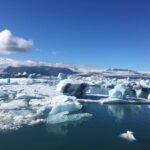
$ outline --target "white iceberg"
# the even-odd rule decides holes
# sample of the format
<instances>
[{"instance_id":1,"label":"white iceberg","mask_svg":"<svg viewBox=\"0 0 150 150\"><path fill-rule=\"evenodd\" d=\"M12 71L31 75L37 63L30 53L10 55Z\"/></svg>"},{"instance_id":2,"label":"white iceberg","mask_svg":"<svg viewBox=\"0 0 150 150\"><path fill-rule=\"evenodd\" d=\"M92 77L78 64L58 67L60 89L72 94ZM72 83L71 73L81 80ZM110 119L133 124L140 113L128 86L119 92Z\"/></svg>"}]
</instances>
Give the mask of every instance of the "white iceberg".
<instances>
[{"instance_id":1,"label":"white iceberg","mask_svg":"<svg viewBox=\"0 0 150 150\"><path fill-rule=\"evenodd\" d=\"M113 88L115 89L110 90L109 93L109 97L112 98L125 99L132 98L136 98L136 91L130 87L123 84L118 84Z\"/></svg>"},{"instance_id":2,"label":"white iceberg","mask_svg":"<svg viewBox=\"0 0 150 150\"><path fill-rule=\"evenodd\" d=\"M67 111L69 113L73 113L78 111L81 110L82 106L80 103L76 102L64 102L66 103L59 104L53 107L49 114L51 115L63 112Z\"/></svg>"},{"instance_id":3,"label":"white iceberg","mask_svg":"<svg viewBox=\"0 0 150 150\"><path fill-rule=\"evenodd\" d=\"M0 90L0 99L4 99L7 98L8 95L7 92Z\"/></svg>"},{"instance_id":4,"label":"white iceberg","mask_svg":"<svg viewBox=\"0 0 150 150\"><path fill-rule=\"evenodd\" d=\"M123 99L123 97L122 92L115 89L113 89L109 91L109 98L114 98Z\"/></svg>"},{"instance_id":5,"label":"white iceberg","mask_svg":"<svg viewBox=\"0 0 150 150\"><path fill-rule=\"evenodd\" d=\"M124 133L120 134L120 137L131 142L136 140L136 138L134 136L132 131L128 131L128 129L126 133Z\"/></svg>"},{"instance_id":6,"label":"white iceberg","mask_svg":"<svg viewBox=\"0 0 150 150\"><path fill-rule=\"evenodd\" d=\"M52 97L51 102L51 103L55 105L69 101L76 101L76 97L72 96L60 95Z\"/></svg>"},{"instance_id":7,"label":"white iceberg","mask_svg":"<svg viewBox=\"0 0 150 150\"><path fill-rule=\"evenodd\" d=\"M61 80L67 79L67 75L63 73L59 73L58 75L58 79Z\"/></svg>"}]
</instances>

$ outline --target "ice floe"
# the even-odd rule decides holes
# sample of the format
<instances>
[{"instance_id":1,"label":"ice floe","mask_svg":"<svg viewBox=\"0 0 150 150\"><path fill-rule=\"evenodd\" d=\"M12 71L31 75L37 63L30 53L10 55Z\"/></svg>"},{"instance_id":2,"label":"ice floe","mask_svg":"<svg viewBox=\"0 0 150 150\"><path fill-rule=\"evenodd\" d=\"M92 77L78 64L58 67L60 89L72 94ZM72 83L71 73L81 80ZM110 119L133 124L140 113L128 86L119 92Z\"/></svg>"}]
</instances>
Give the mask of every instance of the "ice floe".
<instances>
[{"instance_id":1,"label":"ice floe","mask_svg":"<svg viewBox=\"0 0 150 150\"><path fill-rule=\"evenodd\" d=\"M53 107L49 114L52 115L63 112L67 111L69 113L73 113L78 111L81 110L82 106L80 103L76 102L64 102L66 103L59 104Z\"/></svg>"},{"instance_id":2,"label":"ice floe","mask_svg":"<svg viewBox=\"0 0 150 150\"><path fill-rule=\"evenodd\" d=\"M128 131L128 129L126 133L124 133L120 134L120 137L131 142L134 141L136 141L136 138L134 136L132 131Z\"/></svg>"},{"instance_id":3,"label":"ice floe","mask_svg":"<svg viewBox=\"0 0 150 150\"><path fill-rule=\"evenodd\" d=\"M23 100L12 100L14 101L6 102L5 102L0 105L0 109L4 110L7 109L19 109L24 108L28 106L27 102Z\"/></svg>"}]
</instances>

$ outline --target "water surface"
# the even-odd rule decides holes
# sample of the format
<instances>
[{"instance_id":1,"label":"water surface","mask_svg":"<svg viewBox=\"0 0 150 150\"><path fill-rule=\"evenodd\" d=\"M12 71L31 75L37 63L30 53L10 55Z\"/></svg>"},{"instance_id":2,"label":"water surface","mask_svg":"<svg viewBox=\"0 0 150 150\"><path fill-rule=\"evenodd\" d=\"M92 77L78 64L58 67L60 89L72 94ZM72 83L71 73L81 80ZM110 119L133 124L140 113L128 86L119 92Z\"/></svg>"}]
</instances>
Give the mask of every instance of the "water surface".
<instances>
[{"instance_id":1,"label":"water surface","mask_svg":"<svg viewBox=\"0 0 150 150\"><path fill-rule=\"evenodd\" d=\"M30 127L24 127L16 131L9 132L0 134L1 148L3 150L63 150L112 150L116 149L127 150L134 150L132 149L141 150L150 150L150 108L146 105L141 106L139 105L108 105L90 104L88 105L84 105L83 112L86 112L94 114L92 118L88 120L84 120L70 123L65 123L56 125L46 126L45 125ZM135 136L137 140L134 142L129 142L119 137L119 134L127 131L128 130L133 131Z\"/></svg>"}]
</instances>

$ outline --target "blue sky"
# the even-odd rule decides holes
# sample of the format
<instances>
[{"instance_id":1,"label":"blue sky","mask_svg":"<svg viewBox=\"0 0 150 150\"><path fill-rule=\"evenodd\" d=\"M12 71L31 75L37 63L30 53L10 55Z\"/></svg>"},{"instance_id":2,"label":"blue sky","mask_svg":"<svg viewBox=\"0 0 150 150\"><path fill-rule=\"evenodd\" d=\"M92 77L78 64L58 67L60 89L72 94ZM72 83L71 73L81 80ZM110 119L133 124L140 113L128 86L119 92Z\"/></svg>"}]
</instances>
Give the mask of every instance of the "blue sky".
<instances>
[{"instance_id":1,"label":"blue sky","mask_svg":"<svg viewBox=\"0 0 150 150\"><path fill-rule=\"evenodd\" d=\"M142 0L11 0L0 0L0 31L8 29L16 36L22 37L26 39L32 39L34 43L34 47L32 51L23 53L15 53L7 55L0 54L0 57L7 57L24 60L29 59L39 61L60 62L70 64L81 64L103 68L125 68L139 70L150 70L149 62L150 56L150 1Z\"/></svg>"}]
</instances>

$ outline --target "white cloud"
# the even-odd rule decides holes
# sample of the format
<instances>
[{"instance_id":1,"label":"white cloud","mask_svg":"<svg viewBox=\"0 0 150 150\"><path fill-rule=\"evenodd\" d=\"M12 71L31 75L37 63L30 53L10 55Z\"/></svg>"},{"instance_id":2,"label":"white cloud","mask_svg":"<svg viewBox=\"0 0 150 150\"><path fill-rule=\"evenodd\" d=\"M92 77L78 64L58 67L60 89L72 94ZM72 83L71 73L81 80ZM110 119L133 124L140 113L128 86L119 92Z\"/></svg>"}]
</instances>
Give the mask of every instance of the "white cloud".
<instances>
[{"instance_id":1,"label":"white cloud","mask_svg":"<svg viewBox=\"0 0 150 150\"><path fill-rule=\"evenodd\" d=\"M31 40L27 40L23 38L19 37L17 37L13 36L13 35L10 30L6 29L0 32L0 53L5 54L9 54L17 52L27 52L31 50L32 50L33 46L33 41Z\"/></svg>"},{"instance_id":2,"label":"white cloud","mask_svg":"<svg viewBox=\"0 0 150 150\"><path fill-rule=\"evenodd\" d=\"M51 54L52 55L56 56L60 54L62 52L58 51L52 51Z\"/></svg>"}]
</instances>

